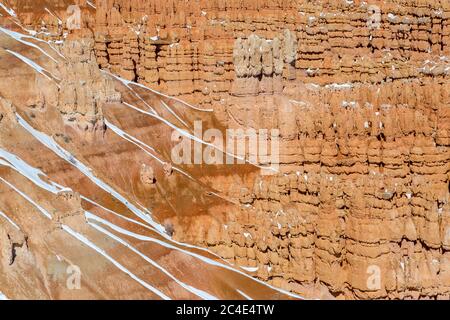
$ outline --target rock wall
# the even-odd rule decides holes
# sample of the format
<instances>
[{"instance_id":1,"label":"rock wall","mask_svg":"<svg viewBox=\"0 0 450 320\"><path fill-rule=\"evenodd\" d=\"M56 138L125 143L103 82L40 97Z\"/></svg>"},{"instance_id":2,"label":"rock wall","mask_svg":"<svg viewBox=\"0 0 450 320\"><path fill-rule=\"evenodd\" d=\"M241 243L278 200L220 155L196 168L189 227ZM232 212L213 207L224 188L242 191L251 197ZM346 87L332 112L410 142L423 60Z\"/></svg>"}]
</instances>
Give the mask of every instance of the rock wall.
<instances>
[{"instance_id":1,"label":"rock wall","mask_svg":"<svg viewBox=\"0 0 450 320\"><path fill-rule=\"evenodd\" d=\"M63 116L64 121L68 124L79 128L84 131L94 131L104 129L103 105L109 103L120 102L120 93L115 91L113 81L102 74L97 65L93 50L94 42L92 37L86 37L79 40L66 39L62 48L62 54L66 59L60 70L61 79L57 107Z\"/></svg>"},{"instance_id":2,"label":"rock wall","mask_svg":"<svg viewBox=\"0 0 450 320\"><path fill-rule=\"evenodd\" d=\"M446 55L450 52L450 6L448 1L438 0L343 1L339 0L295 1L254 0L236 1L196 1L187 3L183 0L163 2L153 0L141 1L124 1L98 0L94 5L83 0L71 1L43 1L42 6L33 2L10 0L11 6L19 10L19 16L24 25L34 29L45 39L60 39L69 33L66 23L70 13L67 8L74 2L81 7L82 27L89 27L95 34L97 59L102 68L107 68L123 77L156 87L173 95L180 95L202 104L212 104L228 97L242 77L242 69L235 63L242 63L236 57L239 37L243 45L259 38L269 40L290 38L290 60L283 68L281 86L291 82L307 82L319 84L345 83L373 83L418 77L423 64L433 56ZM255 55L268 57L269 46L264 43L263 47L254 46ZM264 84L260 90L272 93ZM270 44L277 46L277 40Z\"/></svg>"},{"instance_id":3,"label":"rock wall","mask_svg":"<svg viewBox=\"0 0 450 320\"><path fill-rule=\"evenodd\" d=\"M301 285L308 284L339 298L450 298L450 181L450 2L442 0L340 1L276 1L272 0L218 1L141 1L100 0L96 2L95 21L88 23L94 31L96 59L100 66L123 77L200 104L213 106L217 116L227 128L278 128L281 133L281 174L226 185L228 194L241 199L242 210L230 212L226 225L211 220L175 236L210 248L234 264L255 268L255 276L287 289L302 293ZM144 167L140 178L151 184L155 179ZM63 37L63 31L56 31L55 38Z\"/></svg>"},{"instance_id":4,"label":"rock wall","mask_svg":"<svg viewBox=\"0 0 450 320\"><path fill-rule=\"evenodd\" d=\"M240 38L249 42L252 34L264 39L275 39L287 29L299 41L292 42L292 62L295 68L284 68L284 80L329 84L336 82L361 82L378 83L391 79L409 79L418 76L417 66L433 54L448 54L450 30L449 21L450 7L446 1L338 1L197 1L188 5L183 1L160 2L154 1L103 1L97 3L96 30L97 55L102 66L129 79L134 79L149 85L156 86L172 95L193 96L200 103L210 103L227 97L239 73L233 53L237 48L236 40ZM255 47L256 51L269 49Z\"/></svg>"},{"instance_id":5,"label":"rock wall","mask_svg":"<svg viewBox=\"0 0 450 320\"><path fill-rule=\"evenodd\" d=\"M449 81L427 80L400 85L395 83L338 90L327 88L318 89L309 85L295 86L300 100L287 101L285 97L268 98L261 96L256 99L231 103L226 108L232 115L231 127L239 123L244 127L251 126L255 121L265 128L281 128L280 154L281 174L274 177L263 177L246 186L241 196L243 212L230 214L227 228L216 226L205 233L206 243L216 249L218 253L240 265L258 267L257 276L278 285L295 290L296 283L324 284L335 297L370 298L448 298L450 279L450 257L448 249L450 237L449 177L450 161L449 139L450 111ZM369 285L373 270L379 270L381 285L374 288Z\"/></svg>"},{"instance_id":6,"label":"rock wall","mask_svg":"<svg viewBox=\"0 0 450 320\"><path fill-rule=\"evenodd\" d=\"M233 61L235 73L235 77L231 89L231 95L251 95L281 93L283 89L282 82L282 74L286 67L290 79L295 79L295 67L293 66L297 53L297 42L295 34L286 28L281 38L277 37L269 40L263 39L252 33L247 39L238 38L235 42L233 52Z\"/></svg>"}]
</instances>

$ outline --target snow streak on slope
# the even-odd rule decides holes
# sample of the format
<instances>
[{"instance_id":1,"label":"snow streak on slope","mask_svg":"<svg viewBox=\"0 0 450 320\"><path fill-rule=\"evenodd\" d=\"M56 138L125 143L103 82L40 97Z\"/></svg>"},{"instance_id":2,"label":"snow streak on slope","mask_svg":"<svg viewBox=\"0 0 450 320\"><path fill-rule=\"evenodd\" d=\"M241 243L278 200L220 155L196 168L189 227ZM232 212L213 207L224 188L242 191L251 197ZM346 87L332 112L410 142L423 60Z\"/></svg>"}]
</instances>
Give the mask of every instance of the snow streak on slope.
<instances>
[{"instance_id":1,"label":"snow streak on slope","mask_svg":"<svg viewBox=\"0 0 450 320\"><path fill-rule=\"evenodd\" d=\"M70 234L72 236L97 252L108 260L118 268L127 274L133 279L149 290L165 300L172 300L168 296L163 293L146 282L142 280L114 259L108 255L105 251L97 246L88 239L82 235L78 233L66 225L62 225L63 230Z\"/></svg>"},{"instance_id":2,"label":"snow streak on slope","mask_svg":"<svg viewBox=\"0 0 450 320\"><path fill-rule=\"evenodd\" d=\"M4 218L7 221L15 228L18 230L20 230L20 229L16 223L9 218L6 214L1 211L0 212L0 216Z\"/></svg>"},{"instance_id":3,"label":"snow streak on slope","mask_svg":"<svg viewBox=\"0 0 450 320\"><path fill-rule=\"evenodd\" d=\"M179 247L192 248L216 256L206 249L187 244L179 243L171 239L165 232L164 228L153 220L149 211L138 203L133 204L113 188L96 176L95 172L69 152L64 149L48 135L35 129L16 112L17 121L24 129L41 143L57 155L72 165L97 186L125 205L130 211L150 225L131 219L102 206L86 197L82 196L83 200L123 219L146 228L161 235L165 240L146 236L145 240L140 239L140 235L128 231L108 221L95 216L89 212L85 214L90 219L89 225L97 231L113 239L144 259L150 264L165 274L183 288L197 296L204 299L218 299L215 296L187 284L176 277L149 257L145 255L120 237L101 227L98 223L104 224L115 231L119 230L124 231L119 233L130 235L135 239L154 243L168 249L177 251L195 258L203 263L231 271L284 294L299 298L300 297L275 288L244 273L226 264ZM29 179L36 185L54 194L71 190L49 180L43 172L30 166L16 156L0 148L0 165L7 166ZM96 245L92 239L88 239L68 226L63 229L74 237L100 254L136 281L162 298L169 298L168 296L150 285L145 281L141 279L113 258L104 250ZM143 150L155 150L145 143L121 130L120 128L108 123L110 128L117 134L129 142L134 144ZM3 178L0 179L6 184L20 194L50 220L52 216L29 197ZM48 72L37 64L16 52L8 49L9 53L15 56L39 73ZM181 130L175 125L157 114L148 112L148 114L175 130ZM32 47L38 47L21 39L25 38L33 38L17 34L11 31L8 34L20 42ZM161 101L163 106L184 125L187 125L168 105ZM129 82L132 84L154 92L147 87ZM203 140L195 140L195 137L187 133L195 141L206 144ZM155 156L153 157L161 163L166 163ZM46 56L56 61L50 56L44 52ZM244 296L242 292L236 289L238 293ZM179 100L165 96L170 99ZM201 111L209 110L195 109ZM147 101L143 102L148 106ZM178 100L187 106L183 101ZM127 258L126 254L123 259Z\"/></svg>"},{"instance_id":4,"label":"snow streak on slope","mask_svg":"<svg viewBox=\"0 0 450 320\"><path fill-rule=\"evenodd\" d=\"M176 278L165 269L145 255L140 252L132 246L120 238L111 233L105 229L95 224L89 224L94 228L108 236L128 248L132 251L140 256L145 260L169 277L182 287L200 298L207 300L218 300L218 298L203 291L186 284ZM93 213L86 212L86 218L88 219L97 217L92 214Z\"/></svg>"},{"instance_id":5,"label":"snow streak on slope","mask_svg":"<svg viewBox=\"0 0 450 320\"><path fill-rule=\"evenodd\" d=\"M113 77L118 80L134 92L134 90L129 85L133 85L141 88L156 94L162 97L178 102L191 108L194 110L198 111L207 112L212 112L215 110L211 109L202 109L194 106L182 100L162 93L148 87L139 83L127 80L109 72L104 70L101 71Z\"/></svg>"},{"instance_id":6,"label":"snow streak on slope","mask_svg":"<svg viewBox=\"0 0 450 320\"><path fill-rule=\"evenodd\" d=\"M50 77L45 73L52 74L43 68L33 61L16 52L6 49L7 52L16 57L38 72L38 73L43 75L48 79L51 81L55 81L54 80L53 78L57 78L52 75L52 77ZM57 83L58 87L60 86Z\"/></svg>"},{"instance_id":7,"label":"snow streak on slope","mask_svg":"<svg viewBox=\"0 0 450 320\"><path fill-rule=\"evenodd\" d=\"M27 123L20 115L16 113L17 119L20 125L32 135L40 142L60 157L68 162L75 167L99 187L110 194L115 198L121 202L137 216L148 223L161 233L165 233L165 228L153 220L150 215L140 210L111 187L95 176L90 168L89 168L60 146L50 137L43 133L36 130Z\"/></svg>"},{"instance_id":8,"label":"snow streak on slope","mask_svg":"<svg viewBox=\"0 0 450 320\"><path fill-rule=\"evenodd\" d=\"M0 165L6 166L14 170L31 181L32 182L39 187L53 194L57 194L61 192L68 191L72 191L71 189L60 185L48 179L48 177L42 171L31 166L15 155L12 154L1 148L0 149ZM82 199L94 205L119 217L135 224L154 230L153 228L149 228L148 225L141 223L137 221L124 216L104 207L90 199L82 195L81 196ZM41 177L45 178L44 181Z\"/></svg>"},{"instance_id":9,"label":"snow streak on slope","mask_svg":"<svg viewBox=\"0 0 450 320\"><path fill-rule=\"evenodd\" d=\"M155 230L147 225L131 218L129 218L114 211L109 209L90 199L82 195L81 194L81 199L103 210L108 213L127 221L140 226L147 229L151 231L155 231Z\"/></svg>"},{"instance_id":10,"label":"snow streak on slope","mask_svg":"<svg viewBox=\"0 0 450 320\"><path fill-rule=\"evenodd\" d=\"M41 177L47 177L42 171L31 166L18 157L1 148L0 149L0 165L6 166L11 168L31 181L38 186L54 194L61 192L63 188L55 183L51 182L47 182L41 179Z\"/></svg>"},{"instance_id":11,"label":"snow streak on slope","mask_svg":"<svg viewBox=\"0 0 450 320\"><path fill-rule=\"evenodd\" d=\"M17 16L14 10L11 8L6 7L3 3L0 2L0 7L4 9L9 15L13 17L17 17Z\"/></svg>"},{"instance_id":12,"label":"snow streak on slope","mask_svg":"<svg viewBox=\"0 0 450 320\"><path fill-rule=\"evenodd\" d=\"M246 299L249 300L254 300L246 294L240 290L237 289L236 291Z\"/></svg>"},{"instance_id":13,"label":"snow streak on slope","mask_svg":"<svg viewBox=\"0 0 450 320\"><path fill-rule=\"evenodd\" d=\"M96 7L92 2L87 0L86 3L94 9L96 9Z\"/></svg>"},{"instance_id":14,"label":"snow streak on slope","mask_svg":"<svg viewBox=\"0 0 450 320\"><path fill-rule=\"evenodd\" d=\"M53 62L58 63L58 61L51 56L44 50L40 47L36 45L33 43L23 40L24 39L30 39L35 40L46 43L48 46L48 43L40 39L30 36L26 35L7 29L0 26L0 31L1 31L23 44L27 46L30 46L38 50L53 61ZM60 55L54 48L50 46L50 47Z\"/></svg>"},{"instance_id":15,"label":"snow streak on slope","mask_svg":"<svg viewBox=\"0 0 450 320\"><path fill-rule=\"evenodd\" d=\"M10 163L0 160L0 165L4 165L9 167L26 177L38 186L54 194L69 189L60 186L52 181L46 182L41 179L40 176L46 176L39 170L32 167L16 156L0 148L0 157L1 157L10 161ZM178 284L187 290L201 298L206 299L218 299L213 296L201 290L195 288L184 283L176 278L166 270L152 260L141 253L121 239L111 234L107 231L97 225L93 225L93 227L103 233L129 248L134 252L137 253L147 261L172 279ZM6 215L0 211L0 216L4 217L9 222L16 228L20 228ZM88 218L94 215L86 211L86 217ZM31 203L39 209L41 208L34 202Z\"/></svg>"},{"instance_id":16,"label":"snow streak on slope","mask_svg":"<svg viewBox=\"0 0 450 320\"><path fill-rule=\"evenodd\" d=\"M68 188L49 180L45 173L31 166L18 157L0 148L0 165L8 166L34 183L34 184L43 189L54 194L67 190ZM198 249L210 253L206 249L186 244L179 243L169 238L166 233L161 233L149 226L138 221L128 218L120 214L102 206L90 199L82 195L81 196L82 199L104 210L130 222L142 226L163 236L164 238L169 239L175 243L186 247ZM45 177L46 182L40 177Z\"/></svg>"},{"instance_id":17,"label":"snow streak on slope","mask_svg":"<svg viewBox=\"0 0 450 320\"><path fill-rule=\"evenodd\" d=\"M248 272L254 272L258 271L259 267L248 267L240 266L241 269L242 267L242 269L247 271Z\"/></svg>"},{"instance_id":18,"label":"snow streak on slope","mask_svg":"<svg viewBox=\"0 0 450 320\"><path fill-rule=\"evenodd\" d=\"M302 297L271 286L240 271L230 266L176 246L154 238L137 234L122 228L87 211L85 217L92 221L98 222L110 228L115 231L142 241L151 242L162 246L169 249L178 251L199 260L204 263L238 273L252 280L262 284L281 293L298 298ZM48 179L46 175L39 170L31 166L18 157L0 148L0 157L5 160L0 159L0 165L4 165L13 169L33 182L37 186L54 194L69 188L61 186L54 182ZM177 279L166 270L164 268L163 272L187 290L204 299L214 299L215 297L201 290L186 284ZM156 267L156 263L148 258L144 258L143 255L120 238L112 234L99 226L94 227L94 223L90 222L90 225L99 231L106 234L127 247L142 257L148 262ZM112 213L117 216L155 231L157 231L145 225L131 219L125 217L115 212L101 206L88 198L82 197L83 199ZM0 179L6 183L22 195L40 211L47 214L50 217L49 213L43 209L30 198L16 188L0 177ZM167 239L175 244L197 249L209 253L206 249L186 244L181 244L175 241ZM41 176L46 178L47 182L40 178ZM162 271L162 267L158 265L158 269Z\"/></svg>"},{"instance_id":19,"label":"snow streak on slope","mask_svg":"<svg viewBox=\"0 0 450 320\"><path fill-rule=\"evenodd\" d=\"M170 299L165 295L161 292L140 279L127 269L108 255L101 249L88 240L83 236L77 233L67 226L63 225L63 230L67 232L78 240L82 242L92 248L99 253L122 271L126 273L133 279L138 282L146 288L153 292L159 296L164 299ZM44 209L35 202L29 197L7 181L0 176L0 181L2 181L17 192L35 207L47 218L52 219L51 215ZM5 216L12 224L18 228L7 216L0 212L0 215Z\"/></svg>"},{"instance_id":20,"label":"snow streak on slope","mask_svg":"<svg viewBox=\"0 0 450 320\"><path fill-rule=\"evenodd\" d=\"M169 163L149 152L147 149L153 150L156 154L156 150L152 147L146 144L140 140L129 134L125 132L118 127L113 124L106 119L105 120L105 125L109 128L115 133L124 139L133 144L143 151L145 153L151 157L156 160L162 165ZM171 166L173 170L183 175L192 181L206 188L210 189L209 193L221 199L229 202L234 203L232 200L228 199L214 191L210 187L205 185L185 171L176 166L171 162Z\"/></svg>"},{"instance_id":21,"label":"snow streak on slope","mask_svg":"<svg viewBox=\"0 0 450 320\"><path fill-rule=\"evenodd\" d=\"M52 220L52 216L46 210L41 207L31 199L31 198L21 191L16 187L1 177L0 176L0 181L4 182L7 185L18 193L30 203L34 206L47 218L51 220Z\"/></svg>"},{"instance_id":22,"label":"snow streak on slope","mask_svg":"<svg viewBox=\"0 0 450 320\"><path fill-rule=\"evenodd\" d=\"M62 25L63 22L62 21L56 14L52 12L47 8L45 8L46 13L47 12L56 19L57 19L59 25Z\"/></svg>"},{"instance_id":23,"label":"snow streak on slope","mask_svg":"<svg viewBox=\"0 0 450 320\"><path fill-rule=\"evenodd\" d=\"M10 300L5 296L7 295L4 295L1 291L0 294L0 300Z\"/></svg>"},{"instance_id":24,"label":"snow streak on slope","mask_svg":"<svg viewBox=\"0 0 450 320\"><path fill-rule=\"evenodd\" d=\"M187 123L181 119L179 115L169 106L163 101L161 99L161 104L179 121L186 127L189 127Z\"/></svg>"},{"instance_id":25,"label":"snow streak on slope","mask_svg":"<svg viewBox=\"0 0 450 320\"><path fill-rule=\"evenodd\" d=\"M196 142L207 145L211 147L215 147L215 146L202 140L186 131L176 126L167 120L153 113L145 111L134 106L126 102L122 103L130 108L159 120L174 130L178 132L182 135Z\"/></svg>"},{"instance_id":26,"label":"snow streak on slope","mask_svg":"<svg viewBox=\"0 0 450 320\"><path fill-rule=\"evenodd\" d=\"M256 163L254 163L249 160L242 157L219 148L215 145L211 143L205 141L178 127L169 121L156 114L140 109L126 102L123 102L123 106L124 105L134 110L152 117L160 121L179 133L183 136L193 141L209 147L214 149L228 156L238 160L252 165L260 169L270 170L274 172L278 171L272 167L263 167Z\"/></svg>"},{"instance_id":27,"label":"snow streak on slope","mask_svg":"<svg viewBox=\"0 0 450 320\"><path fill-rule=\"evenodd\" d=\"M131 232L113 224L108 221L93 215L91 215L90 218L105 225L109 227L115 231L120 233L134 238L143 241L151 242L159 244L167 248L180 251L181 252L189 255L210 265L226 269L240 274L252 280L279 292L292 297L300 299L303 299L303 297L284 290L282 289L276 288L264 282L252 277L245 273L234 268L233 267L200 255L180 248L167 243L160 240L139 234Z\"/></svg>"},{"instance_id":28,"label":"snow streak on slope","mask_svg":"<svg viewBox=\"0 0 450 320\"><path fill-rule=\"evenodd\" d=\"M159 120L171 128L187 138L216 150L224 154L237 160L242 161L263 170L269 170L277 174L278 170L272 166L268 167L259 165L244 157L232 153L227 150L223 150L212 144L201 139L178 127L166 119L163 118L156 113L153 108L149 106L144 100L144 102L152 112L148 112L137 107L129 103L124 101L123 104L130 108ZM182 100L164 94L148 87L142 84L127 80L109 72L102 70L102 72L111 76L119 81L129 89L136 95L138 95L131 87L132 84L138 87L149 91L165 98L179 102L195 110L205 112L213 112L213 109L200 109ZM161 101L165 107L170 109L169 112L173 114L177 119L177 120L186 125L186 123L180 119L163 101ZM142 101L143 99L139 96Z\"/></svg>"},{"instance_id":29,"label":"snow streak on slope","mask_svg":"<svg viewBox=\"0 0 450 320\"><path fill-rule=\"evenodd\" d=\"M105 125L109 128L115 133L124 139L135 145L161 164L162 164L166 163L158 157L148 151L147 149L149 149L154 152L156 152L154 149L141 141L125 132L113 124L111 123L106 119L105 120Z\"/></svg>"}]
</instances>

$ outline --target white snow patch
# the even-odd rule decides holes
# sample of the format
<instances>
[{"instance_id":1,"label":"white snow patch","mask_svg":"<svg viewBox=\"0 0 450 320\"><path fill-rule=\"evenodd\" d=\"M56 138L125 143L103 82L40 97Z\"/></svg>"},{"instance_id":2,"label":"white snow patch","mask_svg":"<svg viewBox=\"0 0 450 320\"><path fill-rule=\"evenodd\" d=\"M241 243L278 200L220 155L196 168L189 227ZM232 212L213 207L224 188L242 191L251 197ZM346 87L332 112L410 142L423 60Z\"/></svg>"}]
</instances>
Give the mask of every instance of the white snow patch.
<instances>
[{"instance_id":1,"label":"white snow patch","mask_svg":"<svg viewBox=\"0 0 450 320\"><path fill-rule=\"evenodd\" d=\"M27 123L20 115L16 113L17 120L21 126L25 129L39 141L48 148L60 157L68 162L78 169L82 173L103 190L109 193L123 204L134 213L134 214L148 223L162 234L165 234L165 228L153 220L149 214L147 214L140 210L107 184L93 174L91 169L89 168L60 146L50 137L43 133L36 130ZM145 209L149 213L149 212Z\"/></svg>"},{"instance_id":2,"label":"white snow patch","mask_svg":"<svg viewBox=\"0 0 450 320\"><path fill-rule=\"evenodd\" d=\"M71 188L65 187L61 189L57 192L60 193L73 192L73 190Z\"/></svg>"},{"instance_id":3,"label":"white snow patch","mask_svg":"<svg viewBox=\"0 0 450 320\"><path fill-rule=\"evenodd\" d=\"M51 220L52 218L52 216L46 210L41 207L36 203L28 196L13 185L1 177L0 178L1 182L2 181L18 193L29 202L34 206L47 218Z\"/></svg>"},{"instance_id":4,"label":"white snow patch","mask_svg":"<svg viewBox=\"0 0 450 320\"><path fill-rule=\"evenodd\" d=\"M6 166L11 168L31 181L38 186L54 194L55 194L61 191L57 184L47 182L41 179L41 176L45 177L46 175L41 171L29 165L21 159L15 155L10 153L4 149L0 148L0 165Z\"/></svg>"},{"instance_id":5,"label":"white snow patch","mask_svg":"<svg viewBox=\"0 0 450 320\"><path fill-rule=\"evenodd\" d=\"M34 38L35 37L25 35L8 29L6 29L0 26L0 30L21 43L34 48L38 50L49 58L56 63L57 63L57 61L40 47L30 42L23 40L24 39L31 39L39 41L48 44L48 43L40 39ZM56 50L52 48L53 50L57 52Z\"/></svg>"},{"instance_id":6,"label":"white snow patch","mask_svg":"<svg viewBox=\"0 0 450 320\"><path fill-rule=\"evenodd\" d=\"M138 139L130 135L111 123L107 120L105 118L105 123L108 128L109 128L115 133L124 139L135 145L143 151L148 155L159 162L161 165L165 165L165 161L164 161L155 155L149 152L146 148L147 148L155 152L156 152L154 149ZM195 181L195 179L190 175L184 171L177 167L173 166L172 165L173 170L174 170L184 175L190 179Z\"/></svg>"},{"instance_id":7,"label":"white snow patch","mask_svg":"<svg viewBox=\"0 0 450 320\"><path fill-rule=\"evenodd\" d=\"M6 7L3 3L0 2L0 7L2 7L9 15L13 17L17 17L17 15L13 9L11 8Z\"/></svg>"},{"instance_id":8,"label":"white snow patch","mask_svg":"<svg viewBox=\"0 0 450 320\"><path fill-rule=\"evenodd\" d=\"M186 122L181 119L170 106L168 106L165 102L161 100L161 104L178 120L184 125L187 127L189 127Z\"/></svg>"},{"instance_id":9,"label":"white snow patch","mask_svg":"<svg viewBox=\"0 0 450 320\"><path fill-rule=\"evenodd\" d=\"M253 300L252 298L240 290L237 289L236 291L246 299L249 300Z\"/></svg>"},{"instance_id":10,"label":"white snow patch","mask_svg":"<svg viewBox=\"0 0 450 320\"><path fill-rule=\"evenodd\" d=\"M160 291L139 278L126 268L114 259L107 254L104 250L98 247L88 239L82 235L78 233L66 225L62 225L63 230L65 231L75 238L94 250L108 260L113 264L119 269L130 276L133 279L146 288L160 297L165 300L171 300L169 297Z\"/></svg>"},{"instance_id":11,"label":"white snow patch","mask_svg":"<svg viewBox=\"0 0 450 320\"><path fill-rule=\"evenodd\" d=\"M86 3L93 8L96 9L96 6L91 2L87 0Z\"/></svg>"},{"instance_id":12,"label":"white snow patch","mask_svg":"<svg viewBox=\"0 0 450 320\"><path fill-rule=\"evenodd\" d=\"M337 90L350 89L354 87L355 86L351 83L334 83L326 85L325 84L325 88Z\"/></svg>"},{"instance_id":13,"label":"white snow patch","mask_svg":"<svg viewBox=\"0 0 450 320\"><path fill-rule=\"evenodd\" d=\"M45 8L45 12L46 11L52 16L57 19L59 25L63 24L62 23L62 20L53 13L47 8Z\"/></svg>"},{"instance_id":14,"label":"white snow patch","mask_svg":"<svg viewBox=\"0 0 450 320\"><path fill-rule=\"evenodd\" d=\"M15 222L11 220L6 214L1 211L0 212L0 216L1 216L5 219L14 227L18 230L20 230L20 229L16 223L13 223Z\"/></svg>"},{"instance_id":15,"label":"white snow patch","mask_svg":"<svg viewBox=\"0 0 450 320\"><path fill-rule=\"evenodd\" d=\"M349 107L350 108L354 108L358 107L358 103L355 101L347 101L343 100L341 105L345 108Z\"/></svg>"},{"instance_id":16,"label":"white snow patch","mask_svg":"<svg viewBox=\"0 0 450 320\"><path fill-rule=\"evenodd\" d=\"M44 71L48 73L50 73L45 69L40 66L33 61L22 55L16 52L6 49L7 52L13 55L29 66L33 68L34 70L43 75L48 79L51 81L54 81L54 79L48 76Z\"/></svg>"},{"instance_id":17,"label":"white snow patch","mask_svg":"<svg viewBox=\"0 0 450 320\"><path fill-rule=\"evenodd\" d=\"M248 267L240 266L240 268L249 272L254 272L258 271L259 267Z\"/></svg>"},{"instance_id":18,"label":"white snow patch","mask_svg":"<svg viewBox=\"0 0 450 320\"><path fill-rule=\"evenodd\" d=\"M272 171L277 172L277 170L271 167L269 168L261 166L249 160L237 155L231 153L225 150L220 149L215 145L211 143L203 141L203 140L178 127L173 124L169 121L156 114L140 109L126 102L123 102L124 105L137 111L150 116L154 118L159 120L167 125L171 128L178 132L183 136L189 139L217 150L229 156L253 165L258 168Z\"/></svg>"},{"instance_id":19,"label":"white snow patch","mask_svg":"<svg viewBox=\"0 0 450 320\"><path fill-rule=\"evenodd\" d=\"M105 229L95 224L90 223L91 226L128 248L132 251L140 256L146 261L159 270L176 282L179 285L188 291L201 298L205 300L218 300L218 298L210 294L189 285L188 285L176 278L164 268L145 255L143 254L128 243ZM86 211L86 218L88 219L93 215Z\"/></svg>"},{"instance_id":20,"label":"white snow patch","mask_svg":"<svg viewBox=\"0 0 450 320\"><path fill-rule=\"evenodd\" d=\"M389 21L392 22L396 22L397 18L397 16L392 13L389 13L388 16L387 15Z\"/></svg>"},{"instance_id":21,"label":"white snow patch","mask_svg":"<svg viewBox=\"0 0 450 320\"><path fill-rule=\"evenodd\" d=\"M101 71L113 77L121 82L130 89L129 85L131 84L142 88L152 92L168 99L176 101L185 105L195 110L205 112L212 112L215 110L211 109L202 109L194 106L178 98L172 97L168 95L162 93L146 86L142 84L127 80L106 71L103 70Z\"/></svg>"},{"instance_id":22,"label":"white snow patch","mask_svg":"<svg viewBox=\"0 0 450 320\"><path fill-rule=\"evenodd\" d=\"M292 293L282 289L277 288L260 280L254 278L239 270L238 270L231 266L212 259L203 256L193 252L189 251L157 239L142 235L131 232L113 224L108 221L96 216L92 215L90 218L109 227L115 231L132 237L139 240L143 241L152 242L163 246L167 248L179 251L202 261L210 265L220 267L237 273L255 281L265 286L282 293L288 295L292 297L303 299L303 297ZM184 246L188 246L193 248L197 248L203 251L210 252L203 248L199 248L194 246L178 243L176 243Z\"/></svg>"}]
</instances>

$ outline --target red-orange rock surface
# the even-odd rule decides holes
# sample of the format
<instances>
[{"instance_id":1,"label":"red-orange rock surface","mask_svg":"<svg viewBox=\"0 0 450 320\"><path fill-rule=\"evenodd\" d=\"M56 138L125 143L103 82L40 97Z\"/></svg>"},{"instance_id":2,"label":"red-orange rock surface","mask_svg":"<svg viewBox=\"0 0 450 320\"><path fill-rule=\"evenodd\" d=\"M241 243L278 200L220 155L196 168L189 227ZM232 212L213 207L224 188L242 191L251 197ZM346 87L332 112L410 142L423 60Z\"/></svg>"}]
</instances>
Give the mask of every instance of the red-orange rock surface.
<instances>
[{"instance_id":1,"label":"red-orange rock surface","mask_svg":"<svg viewBox=\"0 0 450 320\"><path fill-rule=\"evenodd\" d=\"M99 0L92 6L81 1L83 30L70 31L55 16L64 21L68 4L64 1L44 1L38 6L21 6L18 1L8 1L22 27L37 31L36 36L57 46L64 40L61 53L70 59L55 63L34 49L32 58L50 72L47 78L33 73L36 80L31 81L25 65L10 72L19 61L3 50L0 84L0 146L28 161L61 184L87 196L111 210L130 210L73 168L36 145L15 120L14 111L90 165L95 173L120 190L125 197L151 210L153 219L162 225L174 239L208 248L234 265L252 268L252 275L275 286L310 297L367 298L450 298L450 4L445 0L339 1L254 1L142 1ZM192 132L194 119L202 119L204 127L280 129L280 174L267 177L250 165L223 166L187 165L179 168L170 164L171 128L156 118L132 108L128 104L146 112L152 109L169 121ZM0 174L43 200L64 221L69 221L85 233L91 232L83 225L82 210L93 210L92 205L81 199L66 201L44 194L11 169L0 167ZM26 230L19 232L5 228L10 243L4 247L4 252L21 251L26 278L36 280L47 267L34 256ZM30 210L19 195L11 196L11 189L0 183L0 199L8 199L0 209L18 218L20 210ZM197 111L192 106L115 78L95 68L94 57L99 68L215 112ZM176 268L186 258L161 254L160 259ZM208 290L230 294L222 281L210 283ZM10 18L0 8L2 25L18 30ZM117 127L146 144L117 136ZM11 51L21 46L0 32ZM371 286L374 271L379 274L380 285ZM25 92L19 95L10 85L12 81ZM50 244L66 236L59 230ZM238 277L234 281L245 288L248 283ZM29 238L42 243L42 233ZM175 110L175 115L167 110L161 100ZM46 47L55 60L62 58ZM187 297L173 289L174 297ZM5 253L5 267L12 258ZM48 257L48 252L38 251L41 257ZM229 276L218 272L220 281ZM15 277L0 280L7 284ZM129 261L133 269L139 261ZM126 253L117 251L118 258ZM50 8L51 14L41 8Z\"/></svg>"}]
</instances>

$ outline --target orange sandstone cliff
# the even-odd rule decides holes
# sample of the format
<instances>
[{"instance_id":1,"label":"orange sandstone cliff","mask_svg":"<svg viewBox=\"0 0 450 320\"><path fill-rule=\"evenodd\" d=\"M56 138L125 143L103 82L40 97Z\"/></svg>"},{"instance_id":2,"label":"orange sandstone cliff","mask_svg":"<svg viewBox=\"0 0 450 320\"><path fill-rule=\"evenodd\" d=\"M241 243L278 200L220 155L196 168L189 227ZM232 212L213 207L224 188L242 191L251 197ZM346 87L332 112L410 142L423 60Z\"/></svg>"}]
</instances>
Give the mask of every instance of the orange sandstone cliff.
<instances>
[{"instance_id":1,"label":"orange sandstone cliff","mask_svg":"<svg viewBox=\"0 0 450 320\"><path fill-rule=\"evenodd\" d=\"M82 220L84 210L91 210L95 199L97 214L105 209L133 214L128 206L72 168L32 148L15 133L17 112L91 165L94 173L120 190L124 197L150 210L155 223L163 225L170 240L206 248L253 277L275 287L310 298L379 298L450 299L450 2L442 0L347 1L343 0L249 0L241 1L181 0L157 1L153 0L39 1L2 1L15 11L15 17L0 9L3 28L32 33L37 45L51 44L59 54L49 50L52 60L33 47L34 59L45 59L46 78L39 74L32 83L20 73L11 73L12 53L2 50L0 129L3 121L1 146L33 161L34 166L66 183L76 194L44 200L61 216L85 233L91 232ZM150 109L192 133L194 120L201 119L205 127L280 130L280 173L266 177L250 165L234 166L184 165L181 169L170 163L171 134L174 129L161 119L145 117ZM27 244L33 237L25 231L5 233L10 244L4 252L26 252L23 257L29 279L37 279L46 266L33 267L33 247ZM241 275L217 272L209 287L200 279L196 284L222 298L237 296L225 283L228 276L242 290L264 285ZM81 30L73 30L67 27L67 6L76 3L81 7ZM174 268L188 258L162 253L157 257ZM12 43L13 38L2 30L2 48L16 52L23 43ZM8 199L12 204L1 206L0 211L20 212L23 199ZM171 280L173 296L191 298ZM260 296L284 298L270 286ZM24 90L21 96L10 86L11 78ZM3 201L11 190L3 183L0 196ZM131 270L138 270L143 261L129 261ZM24 177L8 176L22 186ZM42 81L56 81L58 85L46 86ZM148 159L148 153L155 155L162 161ZM118 258L127 254L115 248ZM13 275L0 283L11 284ZM85 265L94 277L98 272ZM91 295L111 290L102 288ZM49 254L38 249L40 257ZM6 169L0 166L0 178ZM59 238L47 240L53 245ZM164 106L173 108L175 115Z\"/></svg>"}]
</instances>

